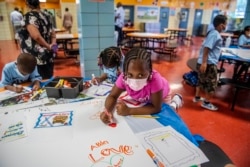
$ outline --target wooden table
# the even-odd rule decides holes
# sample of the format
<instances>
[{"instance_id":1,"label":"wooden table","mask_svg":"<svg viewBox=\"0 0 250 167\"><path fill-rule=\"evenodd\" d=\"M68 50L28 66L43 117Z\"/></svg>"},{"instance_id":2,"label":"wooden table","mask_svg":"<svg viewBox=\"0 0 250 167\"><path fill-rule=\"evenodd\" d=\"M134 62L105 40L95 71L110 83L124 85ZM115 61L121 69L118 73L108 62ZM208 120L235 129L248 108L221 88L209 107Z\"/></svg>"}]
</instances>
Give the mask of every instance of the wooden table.
<instances>
[{"instance_id":1,"label":"wooden table","mask_svg":"<svg viewBox=\"0 0 250 167\"><path fill-rule=\"evenodd\" d=\"M69 49L67 47L67 43L70 41L76 39L74 40L78 39L78 34L62 34L58 33L60 34L56 34L56 39L58 44L62 43L61 44L63 45L63 49L65 50Z\"/></svg>"},{"instance_id":2,"label":"wooden table","mask_svg":"<svg viewBox=\"0 0 250 167\"><path fill-rule=\"evenodd\" d=\"M184 39L185 37L186 39L186 32L189 30L182 28L167 28L166 27L165 32L170 35L170 40L177 38L181 38L182 42Z\"/></svg>"},{"instance_id":3,"label":"wooden table","mask_svg":"<svg viewBox=\"0 0 250 167\"><path fill-rule=\"evenodd\" d=\"M53 30L57 33L62 33L67 31L68 30L56 28Z\"/></svg>"},{"instance_id":4,"label":"wooden table","mask_svg":"<svg viewBox=\"0 0 250 167\"><path fill-rule=\"evenodd\" d=\"M169 37L169 35L168 34L156 33L151 33L139 32L135 32L133 33L128 33L127 36L129 39L130 46L133 47L133 44L137 42L141 43L140 44L140 47L147 49L154 49L158 47L154 44L159 43L160 45L162 41L165 40L164 43ZM152 46L150 46L149 42L152 42Z\"/></svg>"},{"instance_id":5,"label":"wooden table","mask_svg":"<svg viewBox=\"0 0 250 167\"><path fill-rule=\"evenodd\" d=\"M141 30L140 29L133 27L123 27L122 29L124 38L124 40L127 36L126 37L127 33L137 32Z\"/></svg>"}]
</instances>

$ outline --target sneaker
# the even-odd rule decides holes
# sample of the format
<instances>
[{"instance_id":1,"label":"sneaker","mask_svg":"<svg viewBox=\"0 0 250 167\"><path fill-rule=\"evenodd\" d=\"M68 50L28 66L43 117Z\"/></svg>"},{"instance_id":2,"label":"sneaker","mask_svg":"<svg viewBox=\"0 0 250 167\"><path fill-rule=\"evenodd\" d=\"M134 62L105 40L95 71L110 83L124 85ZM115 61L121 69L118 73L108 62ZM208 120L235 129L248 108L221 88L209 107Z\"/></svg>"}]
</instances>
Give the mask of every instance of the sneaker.
<instances>
[{"instance_id":1,"label":"sneaker","mask_svg":"<svg viewBox=\"0 0 250 167\"><path fill-rule=\"evenodd\" d=\"M207 104L203 102L201 105L201 107L205 108L209 110L215 111L218 110L218 107L217 107L211 103L209 103Z\"/></svg>"},{"instance_id":2,"label":"sneaker","mask_svg":"<svg viewBox=\"0 0 250 167\"><path fill-rule=\"evenodd\" d=\"M184 102L183 103L183 99L181 95L176 93L173 97L171 101L171 103L175 103L176 105L176 109L180 108L180 106L181 108Z\"/></svg>"},{"instance_id":3,"label":"sneaker","mask_svg":"<svg viewBox=\"0 0 250 167\"><path fill-rule=\"evenodd\" d=\"M192 101L195 102L200 102L200 101L202 102L206 99L202 97L198 98L194 97Z\"/></svg>"}]
</instances>

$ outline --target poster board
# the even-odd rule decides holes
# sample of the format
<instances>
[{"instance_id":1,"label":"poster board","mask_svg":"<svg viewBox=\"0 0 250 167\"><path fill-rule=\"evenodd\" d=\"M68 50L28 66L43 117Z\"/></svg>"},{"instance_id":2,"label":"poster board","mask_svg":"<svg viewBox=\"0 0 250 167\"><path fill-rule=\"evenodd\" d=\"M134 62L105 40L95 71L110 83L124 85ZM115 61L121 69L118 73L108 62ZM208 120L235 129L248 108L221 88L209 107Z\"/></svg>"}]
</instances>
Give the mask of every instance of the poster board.
<instances>
[{"instance_id":1,"label":"poster board","mask_svg":"<svg viewBox=\"0 0 250 167\"><path fill-rule=\"evenodd\" d=\"M14 118L17 116L22 115L26 118L27 132L27 137L10 142L0 143L0 165L6 167L20 166L53 167L59 166L64 167L74 166L75 167L103 167L118 166L122 167L135 166L140 166L155 167L155 165L150 157L149 157L137 138L128 126L123 117L115 116L117 123L117 127L113 128L105 125L100 121L99 116L103 109L104 103L104 99L94 99L91 100L74 103L49 106L45 106L21 110L9 113L8 116ZM42 113L55 113L66 112L68 111L72 111L72 125L68 126L57 126L42 128L35 128L36 124ZM10 124L4 120L0 123L3 125Z\"/></svg>"}]
</instances>

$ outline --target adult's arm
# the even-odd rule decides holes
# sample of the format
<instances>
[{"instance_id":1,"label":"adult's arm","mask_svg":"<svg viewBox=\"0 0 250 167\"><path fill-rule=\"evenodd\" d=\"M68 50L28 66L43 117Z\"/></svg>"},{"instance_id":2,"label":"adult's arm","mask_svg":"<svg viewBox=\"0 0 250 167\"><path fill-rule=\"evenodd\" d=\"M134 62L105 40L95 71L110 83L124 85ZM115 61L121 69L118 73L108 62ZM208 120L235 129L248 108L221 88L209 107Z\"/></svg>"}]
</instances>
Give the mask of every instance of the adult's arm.
<instances>
[{"instance_id":1,"label":"adult's arm","mask_svg":"<svg viewBox=\"0 0 250 167\"><path fill-rule=\"evenodd\" d=\"M51 47L49 43L45 41L45 40L41 35L39 31L34 25L30 24L28 26L27 24L27 29L32 39L34 39L39 45L43 46L49 50L51 50Z\"/></svg>"}]
</instances>

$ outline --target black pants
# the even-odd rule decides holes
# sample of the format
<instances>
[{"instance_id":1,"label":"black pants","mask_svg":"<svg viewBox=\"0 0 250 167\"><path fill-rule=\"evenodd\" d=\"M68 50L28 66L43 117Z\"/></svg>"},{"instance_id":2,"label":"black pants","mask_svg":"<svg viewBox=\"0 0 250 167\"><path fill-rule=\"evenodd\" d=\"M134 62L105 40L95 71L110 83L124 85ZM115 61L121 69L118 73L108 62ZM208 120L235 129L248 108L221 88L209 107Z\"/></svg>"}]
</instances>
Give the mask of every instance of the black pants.
<instances>
[{"instance_id":1,"label":"black pants","mask_svg":"<svg viewBox=\"0 0 250 167\"><path fill-rule=\"evenodd\" d=\"M123 35L122 28L116 25L115 26L115 31L119 32L118 33L118 39L117 44L120 45L121 45L121 43L123 39Z\"/></svg>"},{"instance_id":2,"label":"black pants","mask_svg":"<svg viewBox=\"0 0 250 167\"><path fill-rule=\"evenodd\" d=\"M47 64L41 65L37 65L38 73L41 75L42 79L50 79L53 75L54 63L52 62L48 62Z\"/></svg>"}]
</instances>

